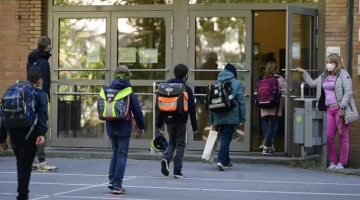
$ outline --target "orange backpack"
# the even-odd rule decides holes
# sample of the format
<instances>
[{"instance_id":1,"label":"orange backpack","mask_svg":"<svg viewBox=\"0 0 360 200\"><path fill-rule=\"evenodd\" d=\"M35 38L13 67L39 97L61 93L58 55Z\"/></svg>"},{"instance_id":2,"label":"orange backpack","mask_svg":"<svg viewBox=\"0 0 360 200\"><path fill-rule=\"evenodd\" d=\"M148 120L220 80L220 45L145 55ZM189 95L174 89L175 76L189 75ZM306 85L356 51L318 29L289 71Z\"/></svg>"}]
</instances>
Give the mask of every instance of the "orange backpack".
<instances>
[{"instance_id":1,"label":"orange backpack","mask_svg":"<svg viewBox=\"0 0 360 200\"><path fill-rule=\"evenodd\" d=\"M186 87L184 83L160 83L158 89L155 93L156 109L160 110L158 111L174 114L181 114L188 111L188 94L186 91Z\"/></svg>"}]
</instances>

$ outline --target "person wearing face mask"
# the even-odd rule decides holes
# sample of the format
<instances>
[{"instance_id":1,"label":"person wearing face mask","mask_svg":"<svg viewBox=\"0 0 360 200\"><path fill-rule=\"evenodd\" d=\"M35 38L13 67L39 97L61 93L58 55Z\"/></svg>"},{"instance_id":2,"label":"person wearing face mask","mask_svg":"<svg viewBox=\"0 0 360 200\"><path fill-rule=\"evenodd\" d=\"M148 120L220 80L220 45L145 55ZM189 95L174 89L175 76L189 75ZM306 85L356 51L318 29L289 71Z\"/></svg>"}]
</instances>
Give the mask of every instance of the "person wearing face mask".
<instances>
[{"instance_id":1,"label":"person wearing face mask","mask_svg":"<svg viewBox=\"0 0 360 200\"><path fill-rule=\"evenodd\" d=\"M329 54L326 59L326 70L319 77L313 80L305 70L301 68L296 68L297 71L303 73L303 77L306 83L311 87L317 88L316 96L317 100L317 106L320 111L327 111L327 152L330 162L329 169L342 169L347 165L349 149L349 138L350 124L359 118L352 92L352 80L348 72L345 70L340 57L336 54ZM335 137L337 131L339 131L340 141L340 161L337 160L336 146L334 142ZM340 132L339 129L339 122L343 124Z\"/></svg>"}]
</instances>

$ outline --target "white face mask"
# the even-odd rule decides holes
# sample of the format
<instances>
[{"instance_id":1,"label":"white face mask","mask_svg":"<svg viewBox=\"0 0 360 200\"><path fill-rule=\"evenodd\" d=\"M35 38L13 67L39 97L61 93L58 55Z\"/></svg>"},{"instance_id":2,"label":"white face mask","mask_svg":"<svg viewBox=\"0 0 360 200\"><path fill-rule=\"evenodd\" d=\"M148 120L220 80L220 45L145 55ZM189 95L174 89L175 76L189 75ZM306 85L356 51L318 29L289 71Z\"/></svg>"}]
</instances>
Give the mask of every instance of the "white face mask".
<instances>
[{"instance_id":1,"label":"white face mask","mask_svg":"<svg viewBox=\"0 0 360 200\"><path fill-rule=\"evenodd\" d=\"M327 66L326 66L328 71L330 72L334 70L335 69L335 65L331 63L328 63Z\"/></svg>"}]
</instances>

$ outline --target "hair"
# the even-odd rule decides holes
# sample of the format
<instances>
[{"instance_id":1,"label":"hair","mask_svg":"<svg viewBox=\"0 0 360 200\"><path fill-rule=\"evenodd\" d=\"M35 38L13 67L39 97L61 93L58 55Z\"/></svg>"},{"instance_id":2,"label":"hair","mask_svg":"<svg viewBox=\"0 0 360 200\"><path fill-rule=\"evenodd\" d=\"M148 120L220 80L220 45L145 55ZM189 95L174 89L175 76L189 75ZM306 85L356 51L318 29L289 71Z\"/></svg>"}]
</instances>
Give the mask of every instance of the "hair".
<instances>
[{"instance_id":1,"label":"hair","mask_svg":"<svg viewBox=\"0 0 360 200\"><path fill-rule=\"evenodd\" d=\"M337 54L335 53L331 53L331 54L327 56L327 60L328 59L334 63L335 63L336 66L335 67L333 71L331 72L328 71L326 67L325 68L325 72L328 74L338 74L341 69L345 69L345 65L344 67L341 57Z\"/></svg>"},{"instance_id":2,"label":"hair","mask_svg":"<svg viewBox=\"0 0 360 200\"><path fill-rule=\"evenodd\" d=\"M208 53L207 53L205 57L207 63L208 62L216 62L218 60L218 56L216 52L210 52Z\"/></svg>"},{"instance_id":3,"label":"hair","mask_svg":"<svg viewBox=\"0 0 360 200\"><path fill-rule=\"evenodd\" d=\"M131 76L131 73L128 67L124 65L120 65L116 68L115 72L114 77L116 80L129 80Z\"/></svg>"},{"instance_id":4,"label":"hair","mask_svg":"<svg viewBox=\"0 0 360 200\"><path fill-rule=\"evenodd\" d=\"M35 67L31 67L28 72L27 76L27 80L32 83L34 84L38 82L37 81L43 78L42 72L41 68L37 67L33 66Z\"/></svg>"},{"instance_id":5,"label":"hair","mask_svg":"<svg viewBox=\"0 0 360 200\"><path fill-rule=\"evenodd\" d=\"M47 37L47 36L43 36L39 38L37 44L38 48L42 50L46 50L46 47L47 49L50 44L51 46L51 42L50 38Z\"/></svg>"},{"instance_id":6,"label":"hair","mask_svg":"<svg viewBox=\"0 0 360 200\"><path fill-rule=\"evenodd\" d=\"M274 53L268 53L266 57L267 61L267 63L270 62L276 62L276 60L274 56Z\"/></svg>"},{"instance_id":7,"label":"hair","mask_svg":"<svg viewBox=\"0 0 360 200\"><path fill-rule=\"evenodd\" d=\"M177 64L174 68L174 74L175 78L179 79L183 79L188 73L188 67L186 65L179 63L181 64Z\"/></svg>"},{"instance_id":8,"label":"hair","mask_svg":"<svg viewBox=\"0 0 360 200\"><path fill-rule=\"evenodd\" d=\"M275 61L269 61L266 66L265 72L264 73L264 77L269 77L274 76L277 72L277 65Z\"/></svg>"}]
</instances>

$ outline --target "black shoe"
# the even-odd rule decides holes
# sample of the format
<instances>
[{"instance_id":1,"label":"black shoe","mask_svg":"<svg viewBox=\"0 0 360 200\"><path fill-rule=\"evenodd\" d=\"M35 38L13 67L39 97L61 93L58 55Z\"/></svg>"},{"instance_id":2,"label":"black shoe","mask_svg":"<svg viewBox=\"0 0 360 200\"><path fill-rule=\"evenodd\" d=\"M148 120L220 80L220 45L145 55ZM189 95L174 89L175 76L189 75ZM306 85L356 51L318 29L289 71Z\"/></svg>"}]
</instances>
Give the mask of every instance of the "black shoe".
<instances>
[{"instance_id":1,"label":"black shoe","mask_svg":"<svg viewBox=\"0 0 360 200\"><path fill-rule=\"evenodd\" d=\"M114 187L113 191L112 192L112 193L117 195L124 194L126 193L125 189L117 187Z\"/></svg>"},{"instance_id":2,"label":"black shoe","mask_svg":"<svg viewBox=\"0 0 360 200\"><path fill-rule=\"evenodd\" d=\"M177 170L175 171L174 172L174 178L179 179L185 178L184 177L184 175L180 172L182 171Z\"/></svg>"},{"instance_id":3,"label":"black shoe","mask_svg":"<svg viewBox=\"0 0 360 200\"><path fill-rule=\"evenodd\" d=\"M233 166L233 164L229 163L229 164L224 166L225 169L232 168Z\"/></svg>"},{"instance_id":4,"label":"black shoe","mask_svg":"<svg viewBox=\"0 0 360 200\"><path fill-rule=\"evenodd\" d=\"M114 186L112 181L110 181L108 185L108 187L110 190L114 190Z\"/></svg>"},{"instance_id":5,"label":"black shoe","mask_svg":"<svg viewBox=\"0 0 360 200\"><path fill-rule=\"evenodd\" d=\"M262 154L265 155L272 155L273 151L271 147L266 147L266 145L263 149Z\"/></svg>"},{"instance_id":6,"label":"black shoe","mask_svg":"<svg viewBox=\"0 0 360 200\"><path fill-rule=\"evenodd\" d=\"M164 176L169 176L169 164L167 160L166 159L162 159L161 162L161 171Z\"/></svg>"}]
</instances>

